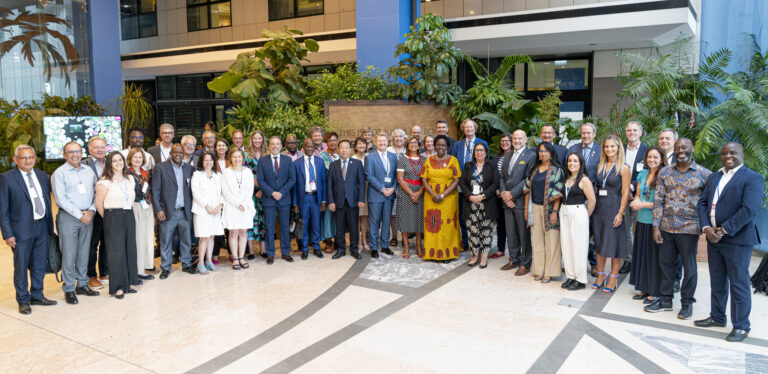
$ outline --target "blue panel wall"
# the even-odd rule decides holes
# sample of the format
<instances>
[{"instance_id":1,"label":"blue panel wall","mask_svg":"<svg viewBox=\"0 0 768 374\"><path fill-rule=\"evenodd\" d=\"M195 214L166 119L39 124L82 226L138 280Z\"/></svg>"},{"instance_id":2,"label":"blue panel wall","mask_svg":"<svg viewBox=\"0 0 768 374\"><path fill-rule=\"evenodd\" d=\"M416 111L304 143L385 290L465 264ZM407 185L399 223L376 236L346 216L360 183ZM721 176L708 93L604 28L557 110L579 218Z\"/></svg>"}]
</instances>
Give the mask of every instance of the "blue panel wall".
<instances>
[{"instance_id":1,"label":"blue panel wall","mask_svg":"<svg viewBox=\"0 0 768 374\"><path fill-rule=\"evenodd\" d=\"M360 70L370 65L383 71L397 63L394 53L395 46L404 39L403 35L408 32L411 21L411 0L356 0L356 7L357 62ZM416 6L416 10L418 15L420 7Z\"/></svg>"},{"instance_id":2,"label":"blue panel wall","mask_svg":"<svg viewBox=\"0 0 768 374\"><path fill-rule=\"evenodd\" d=\"M90 46L90 65L91 79L94 99L100 104L107 107L113 104L117 96L121 95L122 89L121 62L120 58L119 1L115 0L100 0L98 1L88 1L88 14L90 18L89 26Z\"/></svg>"},{"instance_id":3,"label":"blue panel wall","mask_svg":"<svg viewBox=\"0 0 768 374\"><path fill-rule=\"evenodd\" d=\"M762 0L745 0L721 1L703 0L702 4L701 19L701 52L700 56L702 60L709 54L722 48L726 47L734 53L729 69L731 72L741 70L745 67L741 62L749 53L749 46L745 34L755 34L764 52L768 47L768 1ZM768 210L760 209L757 221L757 225L762 238L768 238ZM764 251L768 251L768 240L764 239L762 244L758 248Z\"/></svg>"}]
</instances>

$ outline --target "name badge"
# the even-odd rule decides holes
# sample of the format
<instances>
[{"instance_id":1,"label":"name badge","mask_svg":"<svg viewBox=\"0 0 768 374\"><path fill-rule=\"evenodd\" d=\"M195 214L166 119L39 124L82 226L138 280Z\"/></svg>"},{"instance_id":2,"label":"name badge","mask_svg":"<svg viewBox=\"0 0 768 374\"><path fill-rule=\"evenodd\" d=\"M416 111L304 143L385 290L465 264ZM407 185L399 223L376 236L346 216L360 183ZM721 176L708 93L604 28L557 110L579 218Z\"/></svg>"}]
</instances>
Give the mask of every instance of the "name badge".
<instances>
[{"instance_id":1,"label":"name badge","mask_svg":"<svg viewBox=\"0 0 768 374\"><path fill-rule=\"evenodd\" d=\"M384 182L387 183L391 183L392 179L389 177L385 177Z\"/></svg>"},{"instance_id":2,"label":"name badge","mask_svg":"<svg viewBox=\"0 0 768 374\"><path fill-rule=\"evenodd\" d=\"M477 185L474 185L472 194L474 195L478 195L482 193L482 191L481 186Z\"/></svg>"},{"instance_id":3,"label":"name badge","mask_svg":"<svg viewBox=\"0 0 768 374\"><path fill-rule=\"evenodd\" d=\"M78 190L79 194L84 195L86 194L86 190L84 185L83 184L79 184L78 186Z\"/></svg>"},{"instance_id":4,"label":"name badge","mask_svg":"<svg viewBox=\"0 0 768 374\"><path fill-rule=\"evenodd\" d=\"M143 199L140 202L140 204L143 210L144 209L148 209L150 207L148 203Z\"/></svg>"},{"instance_id":5,"label":"name badge","mask_svg":"<svg viewBox=\"0 0 768 374\"><path fill-rule=\"evenodd\" d=\"M147 183L143 183L142 186L142 193L145 194L146 194L148 189L148 185Z\"/></svg>"},{"instance_id":6,"label":"name badge","mask_svg":"<svg viewBox=\"0 0 768 374\"><path fill-rule=\"evenodd\" d=\"M310 181L309 184L310 191L315 191L317 190L316 186L316 182L314 182Z\"/></svg>"},{"instance_id":7,"label":"name badge","mask_svg":"<svg viewBox=\"0 0 768 374\"><path fill-rule=\"evenodd\" d=\"M608 195L608 191L603 189L600 189L599 192L599 196L606 196Z\"/></svg>"},{"instance_id":8,"label":"name badge","mask_svg":"<svg viewBox=\"0 0 768 374\"><path fill-rule=\"evenodd\" d=\"M644 164L642 163L637 163L636 166L636 171L638 171L638 172L643 170L644 168Z\"/></svg>"}]
</instances>

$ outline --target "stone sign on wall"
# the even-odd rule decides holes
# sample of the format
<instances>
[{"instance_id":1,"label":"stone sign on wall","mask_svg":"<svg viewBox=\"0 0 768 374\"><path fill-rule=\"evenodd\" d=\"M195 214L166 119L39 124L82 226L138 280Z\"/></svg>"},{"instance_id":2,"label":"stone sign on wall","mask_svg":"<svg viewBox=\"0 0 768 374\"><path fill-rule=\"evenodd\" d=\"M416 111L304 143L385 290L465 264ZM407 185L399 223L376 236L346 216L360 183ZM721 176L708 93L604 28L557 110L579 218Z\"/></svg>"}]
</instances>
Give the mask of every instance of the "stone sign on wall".
<instances>
[{"instance_id":1,"label":"stone sign on wall","mask_svg":"<svg viewBox=\"0 0 768 374\"><path fill-rule=\"evenodd\" d=\"M448 135L455 139L457 138L457 129L456 124L450 114L450 108L437 104L417 104L394 100L379 100L375 101L361 100L354 101L324 101L324 113L341 139L352 140L361 135L364 128L368 127L372 128L374 134L384 132L391 136L393 130L401 129L410 135L410 128L415 125L421 126L424 135L435 135L435 124L438 119L445 119L449 125Z\"/></svg>"}]
</instances>

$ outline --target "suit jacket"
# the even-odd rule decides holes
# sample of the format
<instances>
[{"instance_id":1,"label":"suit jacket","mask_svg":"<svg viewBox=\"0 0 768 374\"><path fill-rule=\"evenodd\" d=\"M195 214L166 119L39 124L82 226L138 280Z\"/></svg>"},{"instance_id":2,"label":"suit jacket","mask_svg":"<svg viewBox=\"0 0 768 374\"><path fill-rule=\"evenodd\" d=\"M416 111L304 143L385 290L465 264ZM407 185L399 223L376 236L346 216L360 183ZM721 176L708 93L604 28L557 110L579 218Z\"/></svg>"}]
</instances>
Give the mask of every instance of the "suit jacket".
<instances>
[{"instance_id":1,"label":"suit jacket","mask_svg":"<svg viewBox=\"0 0 768 374\"><path fill-rule=\"evenodd\" d=\"M601 149L600 145L593 141L592 149L590 153L589 160L586 165L587 174L594 186L597 176L597 166L598 166L601 154ZM568 154L573 153L577 153L583 156L583 150L584 148L583 143L578 143L568 148ZM567 169L567 165L563 162L561 166L564 170ZM567 155L565 160L567 163Z\"/></svg>"},{"instance_id":2,"label":"suit jacket","mask_svg":"<svg viewBox=\"0 0 768 374\"><path fill-rule=\"evenodd\" d=\"M381 158L377 149L366 156L365 171L366 180L368 183L368 203L381 203L387 200L392 200L396 197L394 193L386 198L381 191L385 188L395 188L397 182L396 178L397 160L397 156L390 152L385 152L389 161L389 173L387 173ZM389 178L389 182L385 182L385 178Z\"/></svg>"},{"instance_id":3,"label":"suit jacket","mask_svg":"<svg viewBox=\"0 0 768 374\"><path fill-rule=\"evenodd\" d=\"M326 201L327 191L327 173L323 159L318 156L313 156L314 160L316 185L316 193L314 196L318 205ZM293 190L293 205L298 206L301 211L304 199L301 198L305 191L306 178L305 173L305 161L308 158L302 157L293 162L293 167L295 168L296 180L295 188ZM286 156L289 160L290 160L290 156Z\"/></svg>"},{"instance_id":4,"label":"suit jacket","mask_svg":"<svg viewBox=\"0 0 768 374\"><path fill-rule=\"evenodd\" d=\"M172 162L170 159L156 165L152 170L152 181L151 185L153 200L153 208L156 214L163 211L167 218L170 218L170 213L174 211L177 196L178 188ZM195 170L190 165L182 163L183 183L182 190L184 194L184 209L186 219L191 221L192 217L191 206L192 208L191 179L192 175Z\"/></svg>"},{"instance_id":5,"label":"suit jacket","mask_svg":"<svg viewBox=\"0 0 768 374\"><path fill-rule=\"evenodd\" d=\"M154 159L156 165L163 162L170 160L170 154L166 154L165 160L162 156L161 145L157 145L149 148L147 151Z\"/></svg>"},{"instance_id":6,"label":"suit jacket","mask_svg":"<svg viewBox=\"0 0 768 374\"><path fill-rule=\"evenodd\" d=\"M715 214L715 222L718 227L722 227L727 232L718 243L738 245L756 245L760 243L759 235L754 221L757 215L761 205L764 186L762 177L756 172L743 165L719 193ZM710 209L719 182L723 175L723 170L711 174L708 178L704 189L697 204L699 220L701 227L712 226L710 218Z\"/></svg>"},{"instance_id":7,"label":"suit jacket","mask_svg":"<svg viewBox=\"0 0 768 374\"><path fill-rule=\"evenodd\" d=\"M290 206L292 198L291 191L296 182L296 170L290 157L283 155L279 155L279 170L276 176L271 153L260 158L257 167L256 176L259 187L263 192L262 205L266 207L285 206ZM271 196L274 191L280 192L283 196L278 202ZM303 184L300 188L303 188Z\"/></svg>"},{"instance_id":8,"label":"suit jacket","mask_svg":"<svg viewBox=\"0 0 768 374\"><path fill-rule=\"evenodd\" d=\"M96 166L97 161L92 157L84 158L81 162L81 164L89 166L92 170L96 176L97 182L101 177L101 176L98 172ZM94 184L94 191L95 189L95 182ZM125 161L128 162L128 160Z\"/></svg>"},{"instance_id":9,"label":"suit jacket","mask_svg":"<svg viewBox=\"0 0 768 374\"><path fill-rule=\"evenodd\" d=\"M471 161L471 159L465 160L466 146L466 138L464 138L455 142L451 148L449 154L457 158L459 164L462 169L466 163ZM488 143L480 138L476 137L474 143L473 147L479 143L484 144L488 148Z\"/></svg>"},{"instance_id":10,"label":"suit jacket","mask_svg":"<svg viewBox=\"0 0 768 374\"><path fill-rule=\"evenodd\" d=\"M347 169L347 177L345 181L342 174L341 160L334 161L330 164L328 180L328 187L327 200L329 204L336 204L343 205L345 201L349 206L355 207L359 201L365 203L365 174L363 165L361 161L350 157Z\"/></svg>"},{"instance_id":11,"label":"suit jacket","mask_svg":"<svg viewBox=\"0 0 768 374\"><path fill-rule=\"evenodd\" d=\"M568 150L564 147L558 144L554 143L553 144L557 155L557 159L560 164L561 165L559 165L561 169L565 169L566 165Z\"/></svg>"},{"instance_id":12,"label":"suit jacket","mask_svg":"<svg viewBox=\"0 0 768 374\"><path fill-rule=\"evenodd\" d=\"M643 143L640 143L636 157L633 165L630 165L631 169L631 185L634 191L637 181L637 176L640 170L643 170L645 167L644 161L646 153L649 147ZM643 169L638 170L637 165L639 164L643 164ZM627 148L627 144L624 144L624 151L626 156Z\"/></svg>"},{"instance_id":13,"label":"suit jacket","mask_svg":"<svg viewBox=\"0 0 768 374\"><path fill-rule=\"evenodd\" d=\"M528 148L521 153L512 169L510 174L509 167L514 152L510 151L505 154L500 177L500 191L509 191L514 199L516 209L524 209L524 198L523 188L530 170L533 166L536 160L537 154L535 150Z\"/></svg>"},{"instance_id":14,"label":"suit jacket","mask_svg":"<svg viewBox=\"0 0 768 374\"><path fill-rule=\"evenodd\" d=\"M31 239L33 235L34 216L33 207L28 189L28 184L20 169L15 168L2 174L0 181L0 230L4 239L15 237L16 241ZM38 169L32 169L39 182L41 190L41 198L45 207L45 214L44 218L49 235L53 234L52 206L50 196L51 192L49 180L46 173Z\"/></svg>"},{"instance_id":15,"label":"suit jacket","mask_svg":"<svg viewBox=\"0 0 768 374\"><path fill-rule=\"evenodd\" d=\"M496 195L496 191L499 186L499 173L497 167L489 162L486 162L481 173L483 180L481 184L482 192L485 196L483 203L486 219L497 219L498 209L498 201ZM466 192L462 198L465 199L462 209L462 215L469 219L471 211L471 204L468 198L471 196L472 188L472 181L474 178L474 170L475 164L471 162L467 162L464 166L459 183L462 190Z\"/></svg>"}]
</instances>

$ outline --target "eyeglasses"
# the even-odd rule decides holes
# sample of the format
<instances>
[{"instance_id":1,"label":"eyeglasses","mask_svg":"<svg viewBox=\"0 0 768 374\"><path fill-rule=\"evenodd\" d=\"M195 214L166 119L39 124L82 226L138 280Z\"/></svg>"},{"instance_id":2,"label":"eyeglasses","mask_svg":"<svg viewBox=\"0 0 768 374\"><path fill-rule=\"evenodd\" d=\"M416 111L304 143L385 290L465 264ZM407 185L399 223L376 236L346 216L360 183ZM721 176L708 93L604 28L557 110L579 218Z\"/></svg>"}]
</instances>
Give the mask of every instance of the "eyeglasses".
<instances>
[{"instance_id":1,"label":"eyeglasses","mask_svg":"<svg viewBox=\"0 0 768 374\"><path fill-rule=\"evenodd\" d=\"M193 147L197 145L194 143L184 143L183 146L188 147Z\"/></svg>"},{"instance_id":2,"label":"eyeglasses","mask_svg":"<svg viewBox=\"0 0 768 374\"><path fill-rule=\"evenodd\" d=\"M173 132L162 132L159 134L164 135L172 135L175 133Z\"/></svg>"},{"instance_id":3,"label":"eyeglasses","mask_svg":"<svg viewBox=\"0 0 768 374\"><path fill-rule=\"evenodd\" d=\"M212 140L216 138L214 137L205 137L202 139L207 140Z\"/></svg>"},{"instance_id":4,"label":"eyeglasses","mask_svg":"<svg viewBox=\"0 0 768 374\"><path fill-rule=\"evenodd\" d=\"M538 153L551 153L547 150L545 149L542 149L538 150Z\"/></svg>"},{"instance_id":5,"label":"eyeglasses","mask_svg":"<svg viewBox=\"0 0 768 374\"><path fill-rule=\"evenodd\" d=\"M145 138L142 136L132 136L131 139L136 140L142 140Z\"/></svg>"}]
</instances>

